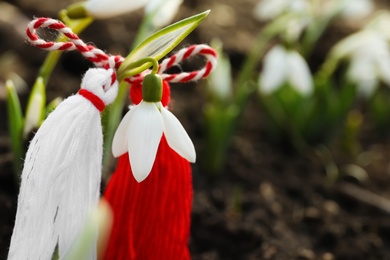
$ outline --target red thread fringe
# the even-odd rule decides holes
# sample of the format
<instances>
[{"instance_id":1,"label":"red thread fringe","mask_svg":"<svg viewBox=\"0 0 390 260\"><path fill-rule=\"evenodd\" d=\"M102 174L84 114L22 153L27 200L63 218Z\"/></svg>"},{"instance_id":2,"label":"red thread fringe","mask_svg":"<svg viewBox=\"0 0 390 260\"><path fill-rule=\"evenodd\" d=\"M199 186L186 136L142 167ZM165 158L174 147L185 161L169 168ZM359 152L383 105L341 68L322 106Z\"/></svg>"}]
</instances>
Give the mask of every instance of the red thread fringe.
<instances>
[{"instance_id":1,"label":"red thread fringe","mask_svg":"<svg viewBox=\"0 0 390 260\"><path fill-rule=\"evenodd\" d=\"M192 199L192 183L191 168L189 162L180 156L170 148L164 136L159 147L154 165L150 174L143 182L137 183L132 174L129 163L128 154L122 155L119 159L117 167L109 183L104 196L111 206L114 214L114 224L105 255L106 260L122 259L163 260L179 259L184 260L190 259L188 248L188 241L190 230L190 219Z\"/></svg>"}]
</instances>

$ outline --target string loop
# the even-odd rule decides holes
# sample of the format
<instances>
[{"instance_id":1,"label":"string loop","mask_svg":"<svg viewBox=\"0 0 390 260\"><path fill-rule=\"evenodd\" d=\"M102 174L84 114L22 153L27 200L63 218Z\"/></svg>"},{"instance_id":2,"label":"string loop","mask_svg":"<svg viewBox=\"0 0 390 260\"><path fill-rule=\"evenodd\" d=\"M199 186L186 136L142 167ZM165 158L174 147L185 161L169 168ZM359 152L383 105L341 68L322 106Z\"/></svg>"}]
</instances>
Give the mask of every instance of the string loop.
<instances>
[{"instance_id":1,"label":"string loop","mask_svg":"<svg viewBox=\"0 0 390 260\"><path fill-rule=\"evenodd\" d=\"M95 64L95 66L108 69L111 68L116 71L125 59L119 55L110 55L92 45L86 44L68 27L61 22L57 20L49 18L38 18L31 21L28 25L26 30L27 38L30 44L36 47L49 51L71 51L75 50L80 52L84 57ZM176 83L180 82L182 83L199 80L208 76L212 70L216 67L217 61L217 55L216 51L207 45L203 44L193 45L182 49L170 57L163 60L159 66L158 73L163 80ZM183 72L175 74L168 74L164 72L170 68L195 55L203 55L206 59L206 64L202 69L190 72ZM69 39L69 41L57 42L45 41L38 36L36 30L39 28L47 28L56 30ZM141 83L146 74L150 74L150 70L147 70L137 75L123 79L127 82L131 84ZM116 79L116 75L112 75L112 85Z\"/></svg>"}]
</instances>

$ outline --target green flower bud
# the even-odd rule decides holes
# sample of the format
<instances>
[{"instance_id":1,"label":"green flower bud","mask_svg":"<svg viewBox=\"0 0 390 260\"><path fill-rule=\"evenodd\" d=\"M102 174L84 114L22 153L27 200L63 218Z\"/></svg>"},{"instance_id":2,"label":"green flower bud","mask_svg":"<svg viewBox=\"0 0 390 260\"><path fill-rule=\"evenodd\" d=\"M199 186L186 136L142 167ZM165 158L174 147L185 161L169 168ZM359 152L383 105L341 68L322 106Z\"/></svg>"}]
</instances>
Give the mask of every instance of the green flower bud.
<instances>
[{"instance_id":1,"label":"green flower bud","mask_svg":"<svg viewBox=\"0 0 390 260\"><path fill-rule=\"evenodd\" d=\"M162 80L160 76L155 74L149 74L144 77L142 84L142 97L144 101L149 102L160 102L162 98Z\"/></svg>"}]
</instances>

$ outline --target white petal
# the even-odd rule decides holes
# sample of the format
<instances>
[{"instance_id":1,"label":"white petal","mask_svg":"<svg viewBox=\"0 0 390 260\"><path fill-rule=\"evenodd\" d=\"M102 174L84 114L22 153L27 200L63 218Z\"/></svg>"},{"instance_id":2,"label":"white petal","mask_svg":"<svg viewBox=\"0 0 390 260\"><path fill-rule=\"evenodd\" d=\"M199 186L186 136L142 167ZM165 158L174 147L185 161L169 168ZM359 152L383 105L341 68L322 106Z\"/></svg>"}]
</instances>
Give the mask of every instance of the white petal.
<instances>
[{"instance_id":1,"label":"white petal","mask_svg":"<svg viewBox=\"0 0 390 260\"><path fill-rule=\"evenodd\" d=\"M287 53L288 74L288 78L291 85L300 93L305 96L311 94L313 90L313 86L312 77L310 70L306 62L302 56L298 52L294 51L291 51Z\"/></svg>"},{"instance_id":2,"label":"white petal","mask_svg":"<svg viewBox=\"0 0 390 260\"><path fill-rule=\"evenodd\" d=\"M156 28L162 27L170 23L171 22L178 11L183 1L184 0L151 0L145 9L146 13L151 14L149 13L155 12L151 22Z\"/></svg>"},{"instance_id":3,"label":"white petal","mask_svg":"<svg viewBox=\"0 0 390 260\"><path fill-rule=\"evenodd\" d=\"M254 10L254 17L260 20L268 20L274 18L284 12L288 6L289 2L290 1L284 0L261 0L256 6Z\"/></svg>"},{"instance_id":4,"label":"white petal","mask_svg":"<svg viewBox=\"0 0 390 260\"><path fill-rule=\"evenodd\" d=\"M136 108L136 106L128 111L120 123L116 131L113 139L112 148L112 152L114 157L118 157L122 155L128 151L127 140L127 131L129 124L130 118L134 112Z\"/></svg>"},{"instance_id":5,"label":"white petal","mask_svg":"<svg viewBox=\"0 0 390 260\"><path fill-rule=\"evenodd\" d=\"M267 94L271 93L281 86L286 79L287 70L286 63L286 52L284 48L278 45L270 50L264 57L264 66L262 74L260 75L259 84L259 88L260 92Z\"/></svg>"},{"instance_id":6,"label":"white petal","mask_svg":"<svg viewBox=\"0 0 390 260\"><path fill-rule=\"evenodd\" d=\"M217 65L214 70L209 77L210 81L209 88L213 95L215 95L222 100L226 100L231 96L232 92L232 74L231 65L228 57L219 51L218 56L218 61Z\"/></svg>"},{"instance_id":7,"label":"white petal","mask_svg":"<svg viewBox=\"0 0 390 260\"><path fill-rule=\"evenodd\" d=\"M196 154L194 146L190 138L185 130L179 121L170 111L163 107L161 109L161 114L163 119L164 125L164 133L168 142L169 146L181 156L188 160L190 162L194 163L196 159Z\"/></svg>"},{"instance_id":8,"label":"white petal","mask_svg":"<svg viewBox=\"0 0 390 260\"><path fill-rule=\"evenodd\" d=\"M139 182L143 181L149 174L153 166L159 144L160 143L163 131L163 121L160 113L155 104L143 101L136 107L136 109L130 118L128 129L128 148L131 167L135 179Z\"/></svg>"},{"instance_id":9,"label":"white petal","mask_svg":"<svg viewBox=\"0 0 390 260\"><path fill-rule=\"evenodd\" d=\"M311 7L307 0L295 0L293 1L289 1L289 6L290 12L299 13L304 13L309 11Z\"/></svg>"},{"instance_id":10,"label":"white petal","mask_svg":"<svg viewBox=\"0 0 390 260\"><path fill-rule=\"evenodd\" d=\"M353 34L345 38L336 44L333 48L332 55L336 58L341 58L352 54L359 51L361 47L362 48L363 48L372 41L373 37L375 37L376 33L371 30L363 30L361 31Z\"/></svg>"},{"instance_id":11,"label":"white petal","mask_svg":"<svg viewBox=\"0 0 390 260\"><path fill-rule=\"evenodd\" d=\"M368 15L373 11L375 7L374 4L371 0L347 0L341 14L343 18L351 19L358 19L364 17Z\"/></svg>"},{"instance_id":12,"label":"white petal","mask_svg":"<svg viewBox=\"0 0 390 260\"><path fill-rule=\"evenodd\" d=\"M93 17L102 19L121 15L132 11L142 7L149 2L146 0L90 0L85 3L85 7L90 15L94 16Z\"/></svg>"},{"instance_id":13,"label":"white petal","mask_svg":"<svg viewBox=\"0 0 390 260\"><path fill-rule=\"evenodd\" d=\"M347 73L348 78L353 82L359 84L360 81L364 81L371 80L375 78L376 78L375 67L373 63L372 56L367 53L361 52L357 52L352 58Z\"/></svg>"}]
</instances>

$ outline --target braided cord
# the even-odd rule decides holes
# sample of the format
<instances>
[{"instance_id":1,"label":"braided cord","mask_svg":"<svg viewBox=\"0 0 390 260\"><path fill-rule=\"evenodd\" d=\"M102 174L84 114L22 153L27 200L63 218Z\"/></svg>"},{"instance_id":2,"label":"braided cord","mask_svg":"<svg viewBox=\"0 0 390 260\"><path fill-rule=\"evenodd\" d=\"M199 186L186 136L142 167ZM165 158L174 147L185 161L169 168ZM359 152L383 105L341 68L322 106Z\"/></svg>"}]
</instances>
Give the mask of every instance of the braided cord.
<instances>
[{"instance_id":1,"label":"braided cord","mask_svg":"<svg viewBox=\"0 0 390 260\"><path fill-rule=\"evenodd\" d=\"M75 50L80 52L85 58L92 62L98 67L118 69L122 62L123 62L124 58L118 55L112 56L97 48L95 46L84 43L71 29L67 27L61 22L57 20L49 18L38 18L31 21L28 25L26 30L27 38L31 45L49 51L71 51ZM163 60L159 66L158 72L161 76L163 80L176 83L181 82L181 83L198 80L207 77L216 66L217 62L217 53L210 46L203 44L193 45L182 49L170 57ZM195 55L203 55L206 59L206 64L202 69L190 72L183 72L175 74L169 74L163 73L170 68ZM61 33L69 39L69 41L59 42L45 41L38 36L36 30L39 28L47 28L56 30ZM138 75L125 79L128 83L140 83L146 74L151 72L147 70ZM115 81L115 76L113 76L113 81Z\"/></svg>"}]
</instances>

